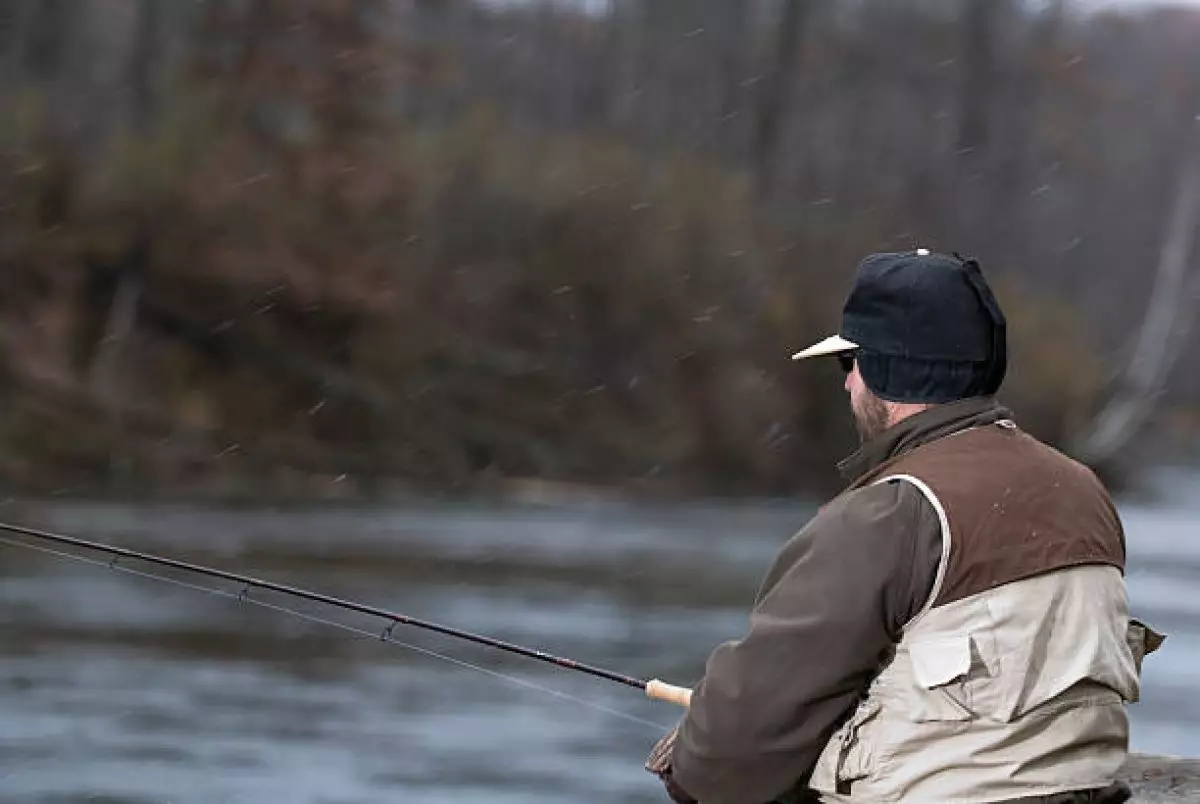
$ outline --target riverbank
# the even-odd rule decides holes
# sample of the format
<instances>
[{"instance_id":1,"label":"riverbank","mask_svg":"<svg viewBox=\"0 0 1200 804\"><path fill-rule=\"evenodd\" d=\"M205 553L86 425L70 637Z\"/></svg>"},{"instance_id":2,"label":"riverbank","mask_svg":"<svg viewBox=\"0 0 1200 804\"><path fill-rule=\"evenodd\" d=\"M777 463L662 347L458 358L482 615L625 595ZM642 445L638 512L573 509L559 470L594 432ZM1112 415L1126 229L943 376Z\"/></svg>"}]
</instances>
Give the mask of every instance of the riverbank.
<instances>
[{"instance_id":1,"label":"riverbank","mask_svg":"<svg viewBox=\"0 0 1200 804\"><path fill-rule=\"evenodd\" d=\"M1200 802L1200 759L1133 754L1122 771L1122 776L1130 785L1134 791L1132 802L1139 804L1154 804L1158 802Z\"/></svg>"}]
</instances>

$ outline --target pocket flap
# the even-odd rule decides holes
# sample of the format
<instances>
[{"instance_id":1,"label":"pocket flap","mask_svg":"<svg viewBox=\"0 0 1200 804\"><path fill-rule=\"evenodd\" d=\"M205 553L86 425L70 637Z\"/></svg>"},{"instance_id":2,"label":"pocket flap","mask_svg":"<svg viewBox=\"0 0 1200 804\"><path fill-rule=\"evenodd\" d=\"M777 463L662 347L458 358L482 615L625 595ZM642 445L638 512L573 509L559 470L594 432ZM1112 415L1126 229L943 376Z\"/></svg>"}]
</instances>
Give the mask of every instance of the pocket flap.
<instances>
[{"instance_id":1,"label":"pocket flap","mask_svg":"<svg viewBox=\"0 0 1200 804\"><path fill-rule=\"evenodd\" d=\"M918 685L926 689L933 689L966 675L971 669L972 658L970 637L964 634L917 641L912 644L909 650L914 679Z\"/></svg>"}]
</instances>

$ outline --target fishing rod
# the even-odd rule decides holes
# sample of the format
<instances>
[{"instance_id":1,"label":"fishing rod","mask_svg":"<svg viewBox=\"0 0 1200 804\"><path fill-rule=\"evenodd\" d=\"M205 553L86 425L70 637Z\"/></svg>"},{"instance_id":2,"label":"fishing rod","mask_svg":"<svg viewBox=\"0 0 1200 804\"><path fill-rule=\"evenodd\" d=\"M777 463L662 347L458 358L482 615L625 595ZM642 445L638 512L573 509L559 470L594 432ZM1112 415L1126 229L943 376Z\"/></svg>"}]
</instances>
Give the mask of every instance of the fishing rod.
<instances>
[{"instance_id":1,"label":"fishing rod","mask_svg":"<svg viewBox=\"0 0 1200 804\"><path fill-rule=\"evenodd\" d=\"M494 648L640 689L650 698L669 702L685 707L689 705L692 691L687 688L669 684L657 679L641 679L501 640L360 603L292 586L121 547L18 525L0 522L0 531L44 541L75 547L110 556L109 567L114 569L119 559L129 559L188 572L197 575L234 582L243 587L237 599L245 600L250 589L260 589L390 621L380 638L388 641L396 625L406 625Z\"/></svg>"}]
</instances>

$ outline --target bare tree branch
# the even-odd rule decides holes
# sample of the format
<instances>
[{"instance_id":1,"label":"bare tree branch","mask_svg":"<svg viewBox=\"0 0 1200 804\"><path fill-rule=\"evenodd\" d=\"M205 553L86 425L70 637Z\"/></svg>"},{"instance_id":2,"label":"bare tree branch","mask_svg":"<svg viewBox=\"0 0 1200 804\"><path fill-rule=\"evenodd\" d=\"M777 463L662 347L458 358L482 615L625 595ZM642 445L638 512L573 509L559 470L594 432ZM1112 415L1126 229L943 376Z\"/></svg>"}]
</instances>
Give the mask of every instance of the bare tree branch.
<instances>
[{"instance_id":1,"label":"bare tree branch","mask_svg":"<svg viewBox=\"0 0 1200 804\"><path fill-rule=\"evenodd\" d=\"M1173 210L1162 245L1154 288L1132 355L1118 383L1118 389L1079 442L1076 452L1085 461L1094 465L1109 464L1132 440L1154 411L1165 388L1167 378L1196 316L1195 293L1200 290L1200 270L1195 267L1193 248L1200 211L1200 118L1199 114L1193 123L1191 136L1181 162L1180 181ZM1195 273L1189 280L1189 265Z\"/></svg>"}]
</instances>

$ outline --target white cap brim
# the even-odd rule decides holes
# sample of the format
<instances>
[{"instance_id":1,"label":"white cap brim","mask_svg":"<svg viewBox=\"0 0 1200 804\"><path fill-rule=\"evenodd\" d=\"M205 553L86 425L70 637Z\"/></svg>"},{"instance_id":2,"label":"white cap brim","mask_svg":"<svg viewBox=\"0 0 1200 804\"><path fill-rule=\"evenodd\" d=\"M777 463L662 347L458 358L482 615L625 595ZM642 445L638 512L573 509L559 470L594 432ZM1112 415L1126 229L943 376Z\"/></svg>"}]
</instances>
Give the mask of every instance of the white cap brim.
<instances>
[{"instance_id":1,"label":"white cap brim","mask_svg":"<svg viewBox=\"0 0 1200 804\"><path fill-rule=\"evenodd\" d=\"M813 357L829 355L857 349L858 345L838 335L832 335L809 347L792 355L793 361Z\"/></svg>"}]
</instances>

